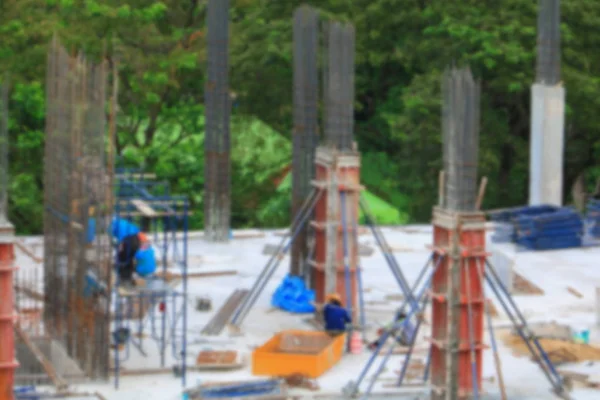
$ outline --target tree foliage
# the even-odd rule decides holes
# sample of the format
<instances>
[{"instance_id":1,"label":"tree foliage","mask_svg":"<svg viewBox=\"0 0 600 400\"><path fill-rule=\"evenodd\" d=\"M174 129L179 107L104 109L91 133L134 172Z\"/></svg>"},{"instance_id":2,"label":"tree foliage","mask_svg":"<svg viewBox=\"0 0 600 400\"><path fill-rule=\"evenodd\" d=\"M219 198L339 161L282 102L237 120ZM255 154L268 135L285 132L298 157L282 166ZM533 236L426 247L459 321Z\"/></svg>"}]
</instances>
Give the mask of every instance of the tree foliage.
<instances>
[{"instance_id":1,"label":"tree foliage","mask_svg":"<svg viewBox=\"0 0 600 400\"><path fill-rule=\"evenodd\" d=\"M490 179L484 205L489 208L521 204L527 201L528 177L530 87L534 79L536 32L536 2L525 0L468 0L460 2L441 0L321 0L309 2L320 9L324 18L335 18L356 24L356 137L363 154L362 180L373 194L407 214L412 221L426 221L437 196L437 174L441 165L440 80L443 69L452 64L469 65L482 83L480 173ZM118 129L118 150L128 161L143 164L193 199L196 210L195 227L201 226L203 171L203 98L205 59L205 3L194 0L5 0L0 3L0 72L10 72L12 82L10 131L11 139L11 173L10 194L11 217L21 231L41 231L45 65L47 44L55 32L70 50L80 49L96 59L105 55L111 63L118 61L121 84ZM236 98L233 111L234 169L234 222L237 227L267 223L263 210L274 206L277 223L287 220L289 202L272 200L276 185L273 180L286 168L292 124L292 13L301 1L231 0L230 82ZM562 0L562 74L567 93L565 195L568 200L571 185L583 176L590 187L600 175L599 105L600 59L594 50L600 43L596 22L600 19L600 3L578 0Z\"/></svg>"}]
</instances>

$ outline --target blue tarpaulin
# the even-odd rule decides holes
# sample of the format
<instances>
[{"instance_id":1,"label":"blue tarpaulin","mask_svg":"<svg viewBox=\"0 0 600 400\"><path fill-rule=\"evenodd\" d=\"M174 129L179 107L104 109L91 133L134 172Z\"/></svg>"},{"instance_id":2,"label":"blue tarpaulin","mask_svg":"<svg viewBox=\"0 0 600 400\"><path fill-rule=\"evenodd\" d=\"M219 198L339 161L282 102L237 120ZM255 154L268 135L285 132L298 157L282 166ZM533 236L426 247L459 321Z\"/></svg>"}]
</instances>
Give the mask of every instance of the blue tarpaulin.
<instances>
[{"instance_id":1,"label":"blue tarpaulin","mask_svg":"<svg viewBox=\"0 0 600 400\"><path fill-rule=\"evenodd\" d=\"M273 307L276 307L289 312L296 313L311 313L315 311L314 305L312 304L315 300L315 294L313 290L307 289L305 283L301 278L293 276L287 276L273 294L271 303Z\"/></svg>"}]
</instances>

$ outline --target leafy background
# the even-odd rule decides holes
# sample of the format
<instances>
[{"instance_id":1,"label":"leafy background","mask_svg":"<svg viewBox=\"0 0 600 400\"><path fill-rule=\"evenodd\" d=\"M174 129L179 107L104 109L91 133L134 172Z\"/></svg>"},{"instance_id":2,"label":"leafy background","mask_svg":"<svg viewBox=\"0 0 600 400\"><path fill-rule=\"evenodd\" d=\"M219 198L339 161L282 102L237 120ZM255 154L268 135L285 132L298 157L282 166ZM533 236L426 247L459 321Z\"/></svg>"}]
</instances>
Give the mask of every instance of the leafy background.
<instances>
[{"instance_id":1,"label":"leafy background","mask_svg":"<svg viewBox=\"0 0 600 400\"><path fill-rule=\"evenodd\" d=\"M442 0L323 0L308 2L322 10L323 16L353 22L357 30L355 135L363 156L362 179L379 216L386 223L425 222L436 199L437 173L441 164L440 112L440 78L444 68L451 63L470 66L483 85L480 173L490 178L484 207L491 208L523 204L527 199L530 86L534 79L536 31L536 2L529 0L469 0L458 2ZM45 104L44 90L46 49L53 33L57 33L68 49L81 49L94 59L105 53L119 59L121 88L118 127L118 150L129 163L143 165L171 183L176 192L189 195L196 209L192 226L202 227L203 147L203 95L205 64L205 0L5 0L0 3L0 72L10 72L12 84L10 104L10 218L22 234L42 231L43 187L42 183ZM231 0L230 82L236 97L232 116L233 222L235 227L287 225L289 212L292 104L292 15L300 0ZM600 61L599 1L562 0L562 74L567 93L565 176L565 199L571 200L571 189L577 182L590 191L599 175Z\"/></svg>"}]
</instances>

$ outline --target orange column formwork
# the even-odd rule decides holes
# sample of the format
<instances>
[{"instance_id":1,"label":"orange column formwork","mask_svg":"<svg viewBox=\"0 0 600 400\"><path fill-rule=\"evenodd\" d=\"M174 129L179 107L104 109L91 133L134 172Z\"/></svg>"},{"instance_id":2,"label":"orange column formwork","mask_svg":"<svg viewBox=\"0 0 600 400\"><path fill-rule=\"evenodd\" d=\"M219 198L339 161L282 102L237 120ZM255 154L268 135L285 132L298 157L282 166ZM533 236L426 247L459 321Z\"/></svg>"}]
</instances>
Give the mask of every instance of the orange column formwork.
<instances>
[{"instance_id":1,"label":"orange column formwork","mask_svg":"<svg viewBox=\"0 0 600 400\"><path fill-rule=\"evenodd\" d=\"M13 400L14 374L15 370L18 366L15 356L14 325L16 318L14 310L13 280L14 262L14 234L13 227L9 224L4 223L0 228L0 400Z\"/></svg>"},{"instance_id":2,"label":"orange column formwork","mask_svg":"<svg viewBox=\"0 0 600 400\"><path fill-rule=\"evenodd\" d=\"M341 296L344 305L348 304L346 289L346 279L344 251L344 229L341 216L341 192L345 195L346 222L348 263L350 271L350 285L353 315L357 317L358 305L358 297L357 270L359 262L357 228L358 230L359 199L362 188L360 184L360 157L359 153L351 151L340 152L327 147L319 147L316 152L315 162L316 166L315 180L312 184L319 190L323 190L315 206L314 219L311 223L315 232L315 243L314 256L311 262L313 269L313 285L318 303L324 303L329 288L335 287L336 292ZM335 285L327 280L327 272L328 262L335 271ZM329 190L335 187L337 191L333 197ZM328 232L328 227L334 226L333 232Z\"/></svg>"},{"instance_id":3,"label":"orange column formwork","mask_svg":"<svg viewBox=\"0 0 600 400\"><path fill-rule=\"evenodd\" d=\"M472 397L473 389L472 351L474 348L475 371L478 390L481 394L483 350L487 347L483 344L484 324L484 308L485 300L484 287L477 269L479 267L482 275L485 267L485 215L480 212L454 212L434 207L433 219L434 235L434 256L437 262L443 256L438 268L433 276L431 289L432 305L431 370L432 400L440 400L450 398L468 399ZM459 269L458 274L452 274L455 267ZM446 398L448 392L457 394Z\"/></svg>"}]
</instances>

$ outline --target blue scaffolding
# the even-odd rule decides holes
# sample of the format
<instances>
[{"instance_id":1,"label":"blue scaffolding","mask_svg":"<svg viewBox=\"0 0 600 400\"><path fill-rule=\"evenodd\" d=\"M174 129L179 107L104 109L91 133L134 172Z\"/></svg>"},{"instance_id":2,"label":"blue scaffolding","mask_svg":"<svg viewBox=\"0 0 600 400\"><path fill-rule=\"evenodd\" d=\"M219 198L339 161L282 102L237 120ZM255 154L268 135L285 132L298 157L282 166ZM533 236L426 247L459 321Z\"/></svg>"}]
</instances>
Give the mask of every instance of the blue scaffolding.
<instances>
[{"instance_id":1,"label":"blue scaffolding","mask_svg":"<svg viewBox=\"0 0 600 400\"><path fill-rule=\"evenodd\" d=\"M131 289L121 289L116 273L115 287L112 291L114 320L112 331L112 340L114 344L114 365L115 387L118 388L122 364L128 360L134 347L144 357L148 356L144 347L146 338L157 344L160 357L160 367L164 368L167 360L167 351L170 346L171 358L177 362L173 366L174 373L182 378L182 386L186 385L187 323L187 304L188 224L189 204L186 197L171 195L169 183L153 181L151 174L144 174L141 170L117 168L115 184L116 195L115 210L116 218L130 221L141 227L145 234L152 239L153 246L157 253L157 267L154 275L146 279L145 285ZM115 265L117 265L118 247L115 243Z\"/></svg>"}]
</instances>

